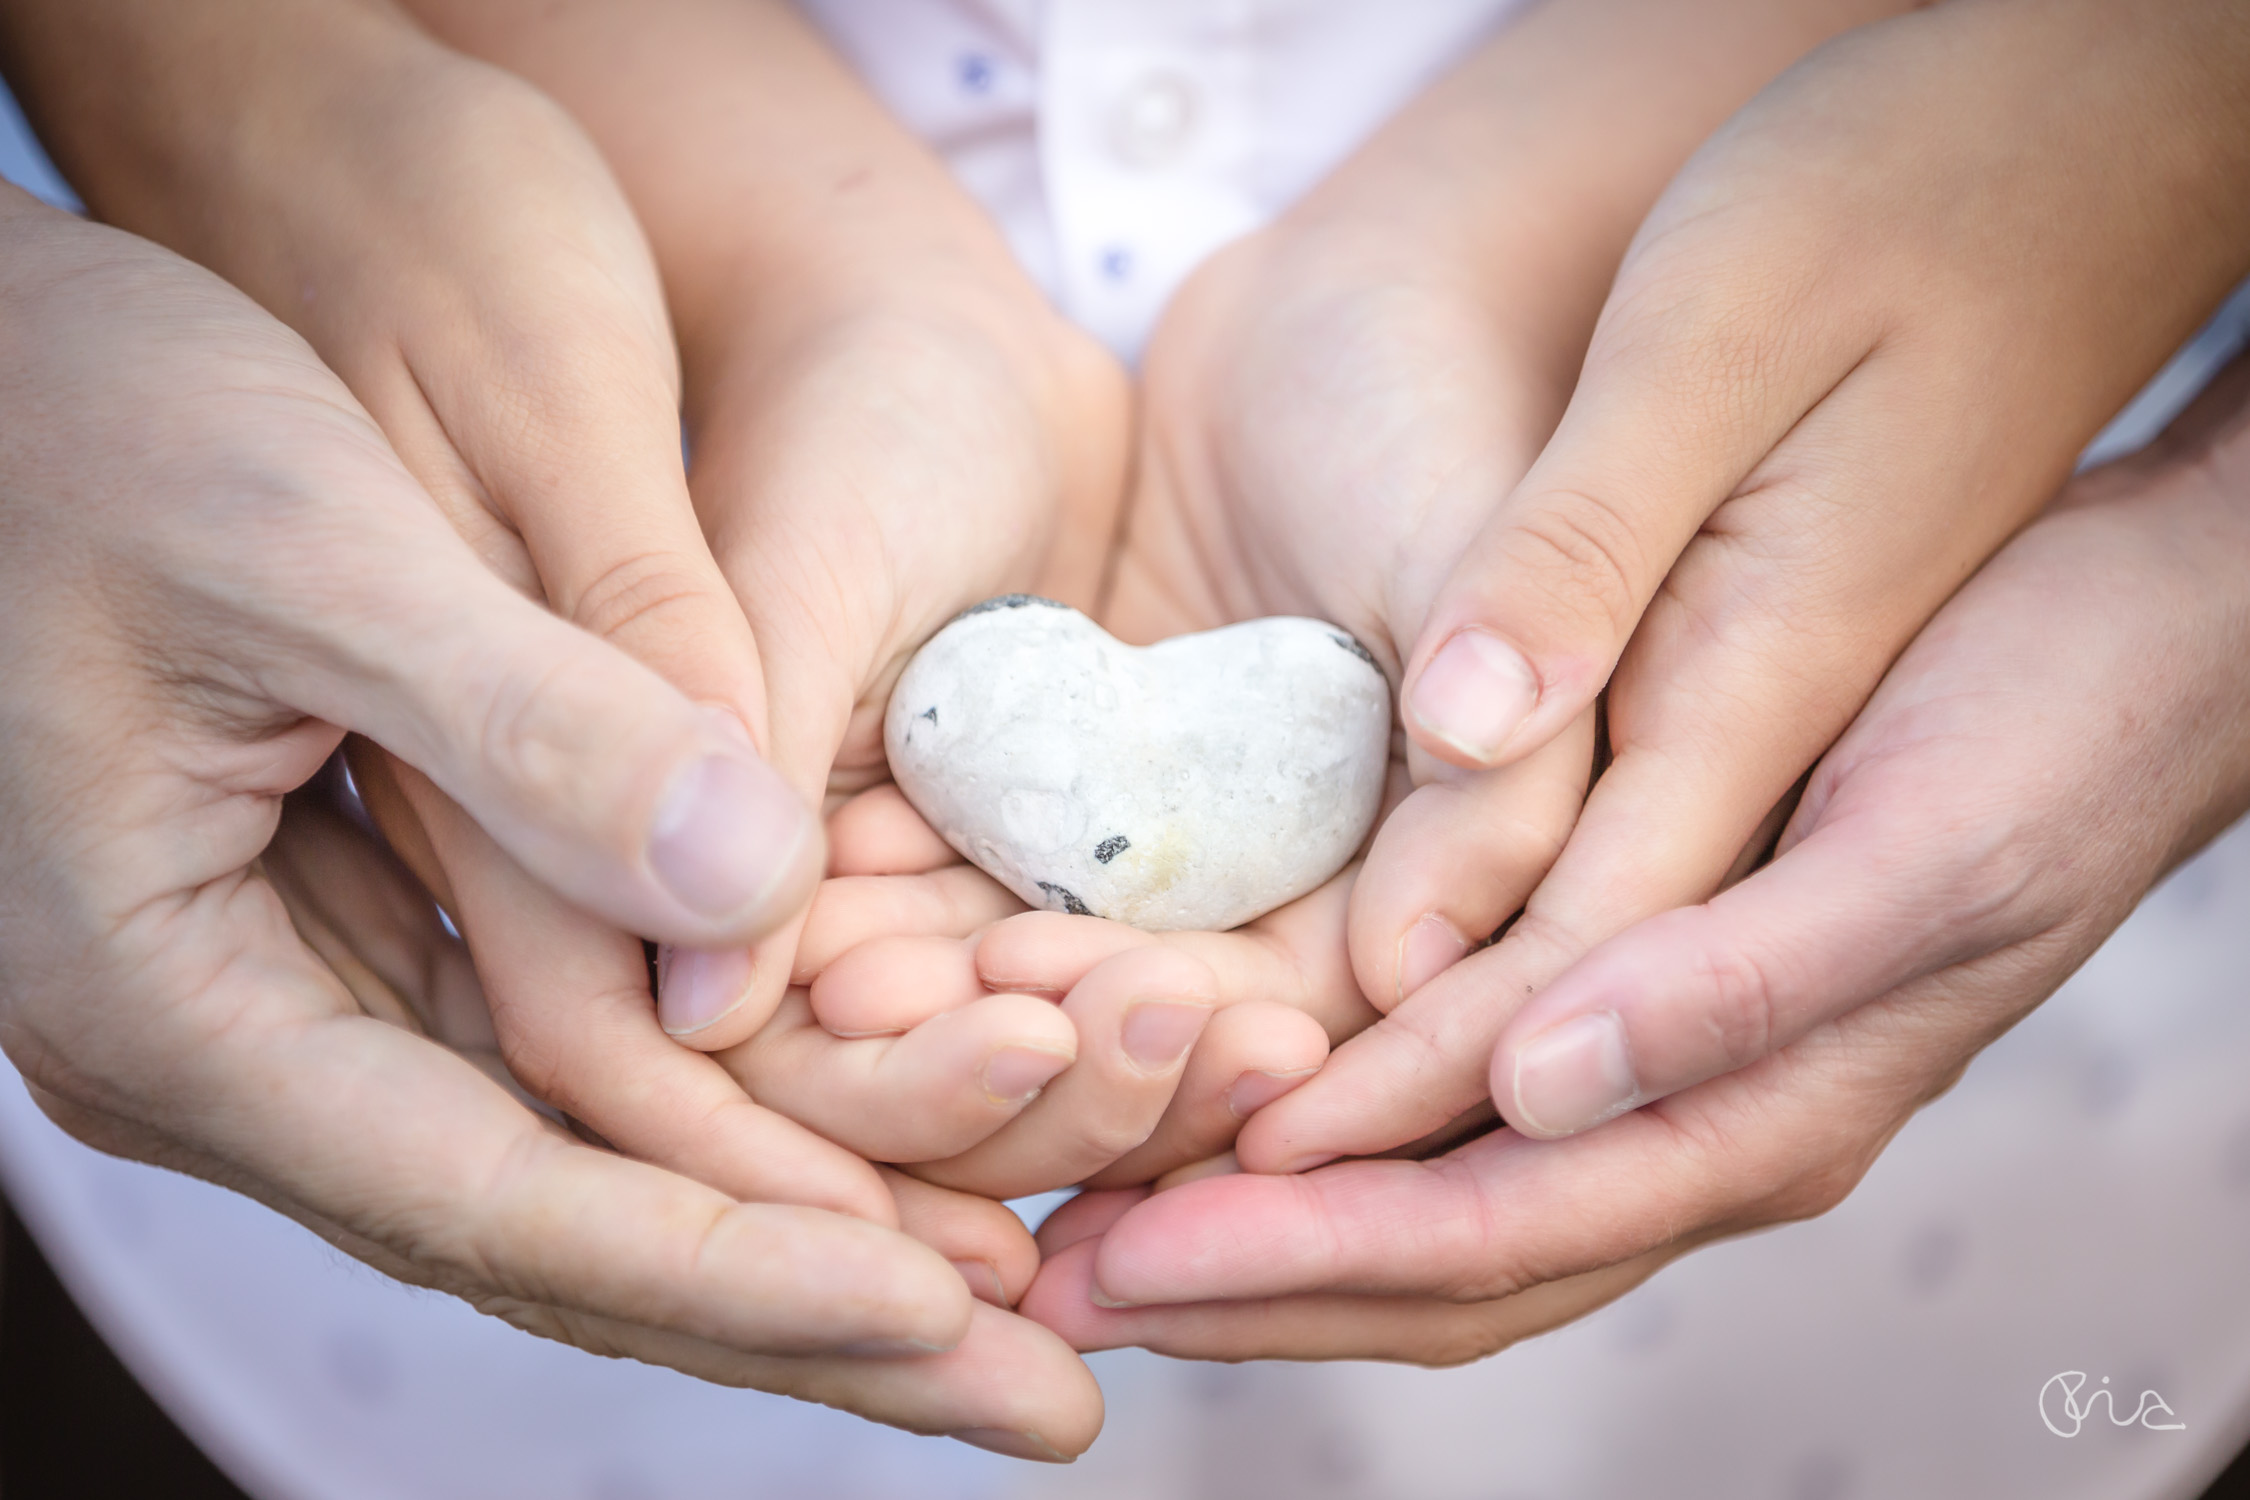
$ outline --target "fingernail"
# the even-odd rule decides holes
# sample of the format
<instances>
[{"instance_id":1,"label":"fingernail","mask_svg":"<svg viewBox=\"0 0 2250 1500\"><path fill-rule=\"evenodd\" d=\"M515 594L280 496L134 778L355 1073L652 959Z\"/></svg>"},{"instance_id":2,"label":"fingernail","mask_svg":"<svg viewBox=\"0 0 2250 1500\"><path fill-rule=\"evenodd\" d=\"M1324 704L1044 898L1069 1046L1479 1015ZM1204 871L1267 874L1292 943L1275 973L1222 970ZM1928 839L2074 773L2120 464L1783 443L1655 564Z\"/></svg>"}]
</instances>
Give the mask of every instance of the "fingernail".
<instances>
[{"instance_id":1,"label":"fingernail","mask_svg":"<svg viewBox=\"0 0 2250 1500\"><path fill-rule=\"evenodd\" d=\"M1425 914L1402 935L1398 949L1398 999L1402 1001L1424 985L1465 957L1470 945L1445 918L1434 912Z\"/></svg>"},{"instance_id":2,"label":"fingernail","mask_svg":"<svg viewBox=\"0 0 2250 1500\"><path fill-rule=\"evenodd\" d=\"M675 1037L684 1037L703 1030L737 1008L748 994L754 970L751 954L743 949L707 951L665 947L660 950L658 976L658 1016L664 1031Z\"/></svg>"},{"instance_id":3,"label":"fingernail","mask_svg":"<svg viewBox=\"0 0 2250 1500\"><path fill-rule=\"evenodd\" d=\"M954 1260L950 1263L960 1273L974 1295L979 1299L1003 1308L1009 1307L1003 1284L996 1269L990 1262L981 1260Z\"/></svg>"},{"instance_id":4,"label":"fingernail","mask_svg":"<svg viewBox=\"0 0 2250 1500\"><path fill-rule=\"evenodd\" d=\"M1162 1072L1181 1062L1211 1014L1207 1007L1163 1002L1145 1002L1128 1008L1121 1026L1121 1040L1128 1059L1144 1072Z\"/></svg>"},{"instance_id":5,"label":"fingernail","mask_svg":"<svg viewBox=\"0 0 2250 1500\"><path fill-rule=\"evenodd\" d=\"M680 771L659 808L649 846L650 865L660 883L684 905L700 915L717 920L741 918L769 897L794 870L802 844L814 832L813 816L770 766L746 754L710 754Z\"/></svg>"},{"instance_id":6,"label":"fingernail","mask_svg":"<svg viewBox=\"0 0 2250 1500\"><path fill-rule=\"evenodd\" d=\"M1026 1103L1036 1096L1048 1082L1072 1064L1072 1055L1041 1048L1011 1047L997 1052L988 1060L984 1072L984 1089L991 1102L1004 1105Z\"/></svg>"},{"instance_id":7,"label":"fingernail","mask_svg":"<svg viewBox=\"0 0 2250 1500\"><path fill-rule=\"evenodd\" d=\"M1518 1050L1514 1067L1512 1123L1529 1135L1555 1137L1576 1133L1623 1113L1641 1103L1621 1021L1614 1012L1599 1012L1568 1020L1539 1035Z\"/></svg>"},{"instance_id":8,"label":"fingernail","mask_svg":"<svg viewBox=\"0 0 2250 1500\"><path fill-rule=\"evenodd\" d=\"M1061 1464L1073 1461L1033 1433L986 1428L973 1428L953 1432L951 1437L966 1444L1007 1456L1028 1460Z\"/></svg>"},{"instance_id":9,"label":"fingernail","mask_svg":"<svg viewBox=\"0 0 2250 1500\"><path fill-rule=\"evenodd\" d=\"M1287 1159L1275 1169L1276 1175L1292 1175L1313 1170L1338 1159L1340 1152L1316 1152L1299 1157Z\"/></svg>"},{"instance_id":10,"label":"fingernail","mask_svg":"<svg viewBox=\"0 0 2250 1500\"><path fill-rule=\"evenodd\" d=\"M1110 1310L1128 1310L1136 1308L1141 1304L1113 1299L1103 1292L1097 1284L1089 1283L1088 1298L1095 1305Z\"/></svg>"},{"instance_id":11,"label":"fingernail","mask_svg":"<svg viewBox=\"0 0 2250 1500\"><path fill-rule=\"evenodd\" d=\"M1239 1120L1243 1120L1290 1091L1316 1071L1317 1067L1291 1071L1250 1071L1240 1075L1230 1087L1227 1097L1229 1112Z\"/></svg>"},{"instance_id":12,"label":"fingernail","mask_svg":"<svg viewBox=\"0 0 2250 1500\"><path fill-rule=\"evenodd\" d=\"M1472 627L1455 633L1425 667L1412 688L1411 709L1419 726L1479 764L1494 761L1510 735L1536 705L1539 681L1521 654L1487 630Z\"/></svg>"}]
</instances>

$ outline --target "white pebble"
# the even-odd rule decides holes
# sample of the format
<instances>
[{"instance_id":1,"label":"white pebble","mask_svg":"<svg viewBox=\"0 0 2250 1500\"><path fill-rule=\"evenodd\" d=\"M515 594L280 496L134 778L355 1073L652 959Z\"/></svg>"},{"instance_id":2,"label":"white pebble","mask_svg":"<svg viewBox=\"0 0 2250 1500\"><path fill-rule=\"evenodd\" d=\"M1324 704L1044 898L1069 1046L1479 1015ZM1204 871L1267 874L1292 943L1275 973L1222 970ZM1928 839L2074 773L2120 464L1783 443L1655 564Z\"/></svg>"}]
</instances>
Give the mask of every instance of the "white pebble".
<instances>
[{"instance_id":1,"label":"white pebble","mask_svg":"<svg viewBox=\"0 0 2250 1500\"><path fill-rule=\"evenodd\" d=\"M1119 642L1081 613L1049 600L1015 594L982 603L948 624L908 663L889 704L884 734L891 771L906 796L952 847L1034 906L1110 918L1145 930L1222 930L1242 924L1316 888L1349 861L1374 821L1384 787L1390 730L1389 685L1364 648L1338 627L1298 617L1265 618L1134 649Z\"/></svg>"}]
</instances>

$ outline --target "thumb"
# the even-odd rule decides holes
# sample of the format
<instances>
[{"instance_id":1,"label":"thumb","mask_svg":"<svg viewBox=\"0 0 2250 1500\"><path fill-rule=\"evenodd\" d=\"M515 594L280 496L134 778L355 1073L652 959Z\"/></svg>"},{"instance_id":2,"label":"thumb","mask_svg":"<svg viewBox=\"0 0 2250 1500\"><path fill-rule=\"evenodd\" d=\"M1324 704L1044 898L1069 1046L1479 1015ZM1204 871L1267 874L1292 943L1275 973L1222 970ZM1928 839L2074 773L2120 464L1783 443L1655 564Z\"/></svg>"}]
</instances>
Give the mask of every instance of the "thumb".
<instances>
[{"instance_id":1,"label":"thumb","mask_svg":"<svg viewBox=\"0 0 2250 1500\"><path fill-rule=\"evenodd\" d=\"M1981 863L1954 831L1872 839L1880 818L1829 821L1758 873L1701 905L1679 908L1643 921L1600 946L1558 978L1512 1020L1495 1047L1491 1093L1506 1120L1523 1134L1543 1138L1566 1136L1779 1051L1821 1024L1881 998L1910 982L1990 950L1993 910L1979 910L1960 877Z\"/></svg>"},{"instance_id":2,"label":"thumb","mask_svg":"<svg viewBox=\"0 0 2250 1500\"><path fill-rule=\"evenodd\" d=\"M272 689L284 702L372 739L420 770L465 808L519 863L566 898L643 937L703 948L748 943L780 923L808 899L823 860L821 833L809 806L759 757L737 713L699 705L630 656L523 599L486 569L399 473L395 481L415 504L369 508L347 566L321 570L325 601L303 612L270 668Z\"/></svg>"},{"instance_id":3,"label":"thumb","mask_svg":"<svg viewBox=\"0 0 2250 1500\"><path fill-rule=\"evenodd\" d=\"M1597 328L1579 384L1556 432L1529 473L1488 519L1435 598L1408 663L1401 700L1404 729L1425 751L1458 766L1487 769L1519 760L1551 740L1592 703L1675 561L1716 511L1865 351L1865 334L1853 314L1822 307L1801 267L1809 258L1768 243L1754 257L1738 232L1698 232L1669 236L1628 262Z\"/></svg>"}]
</instances>

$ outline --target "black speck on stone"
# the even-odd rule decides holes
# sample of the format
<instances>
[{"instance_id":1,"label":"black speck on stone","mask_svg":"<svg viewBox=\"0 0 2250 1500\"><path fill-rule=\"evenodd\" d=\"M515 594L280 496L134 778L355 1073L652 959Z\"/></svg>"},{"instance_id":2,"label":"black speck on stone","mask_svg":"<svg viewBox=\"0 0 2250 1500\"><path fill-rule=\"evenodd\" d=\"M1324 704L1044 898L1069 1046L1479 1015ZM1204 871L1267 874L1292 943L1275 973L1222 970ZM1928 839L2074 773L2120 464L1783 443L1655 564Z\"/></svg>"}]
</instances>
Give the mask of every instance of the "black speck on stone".
<instances>
[{"instance_id":1,"label":"black speck on stone","mask_svg":"<svg viewBox=\"0 0 2250 1500\"><path fill-rule=\"evenodd\" d=\"M1348 634L1339 632L1331 634L1331 640L1379 672L1380 667L1372 653L1364 645Z\"/></svg>"},{"instance_id":2,"label":"black speck on stone","mask_svg":"<svg viewBox=\"0 0 2250 1500\"><path fill-rule=\"evenodd\" d=\"M1066 609L1070 607L1049 598L1023 593L1017 593L993 597L967 608L954 618L961 619L1001 609L1017 609L1032 606Z\"/></svg>"},{"instance_id":3,"label":"black speck on stone","mask_svg":"<svg viewBox=\"0 0 2250 1500\"><path fill-rule=\"evenodd\" d=\"M1086 916L1096 915L1075 893L1056 884L1042 881L1038 883L1040 889L1052 899L1059 900L1067 914Z\"/></svg>"},{"instance_id":4,"label":"black speck on stone","mask_svg":"<svg viewBox=\"0 0 2250 1500\"><path fill-rule=\"evenodd\" d=\"M933 704L915 717L928 721L935 727L938 723L938 708Z\"/></svg>"},{"instance_id":5,"label":"black speck on stone","mask_svg":"<svg viewBox=\"0 0 2250 1500\"><path fill-rule=\"evenodd\" d=\"M1128 839L1121 835L1113 835L1104 839L1096 846L1095 855L1097 861L1106 865L1118 854L1130 847Z\"/></svg>"}]
</instances>

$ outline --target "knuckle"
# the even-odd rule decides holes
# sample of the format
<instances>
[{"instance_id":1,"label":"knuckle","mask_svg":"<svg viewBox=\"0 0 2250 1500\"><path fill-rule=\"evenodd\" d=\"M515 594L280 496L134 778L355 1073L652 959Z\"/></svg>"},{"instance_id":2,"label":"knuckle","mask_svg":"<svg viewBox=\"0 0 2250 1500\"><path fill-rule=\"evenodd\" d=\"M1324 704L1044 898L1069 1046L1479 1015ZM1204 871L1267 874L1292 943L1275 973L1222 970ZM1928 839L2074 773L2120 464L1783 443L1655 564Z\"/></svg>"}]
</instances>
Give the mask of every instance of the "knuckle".
<instances>
[{"instance_id":1,"label":"knuckle","mask_svg":"<svg viewBox=\"0 0 2250 1500\"><path fill-rule=\"evenodd\" d=\"M622 556L556 603L567 619L596 636L623 645L677 620L691 639L710 625L710 612L716 604L716 582L695 560L664 549L649 549Z\"/></svg>"},{"instance_id":2,"label":"knuckle","mask_svg":"<svg viewBox=\"0 0 2250 1500\"><path fill-rule=\"evenodd\" d=\"M1776 988L1771 974L1755 955L1736 947L1705 944L1696 948L1691 973L1696 989L1703 997L1702 1027L1725 1071L1731 1071L1767 1054L1775 1042L1778 1010Z\"/></svg>"},{"instance_id":3,"label":"knuckle","mask_svg":"<svg viewBox=\"0 0 2250 1500\"><path fill-rule=\"evenodd\" d=\"M1556 612L1600 621L1619 640L1629 634L1643 607L1648 560L1632 516L1619 504L1582 490L1550 491L1513 529L1510 548L1526 582Z\"/></svg>"}]
</instances>

